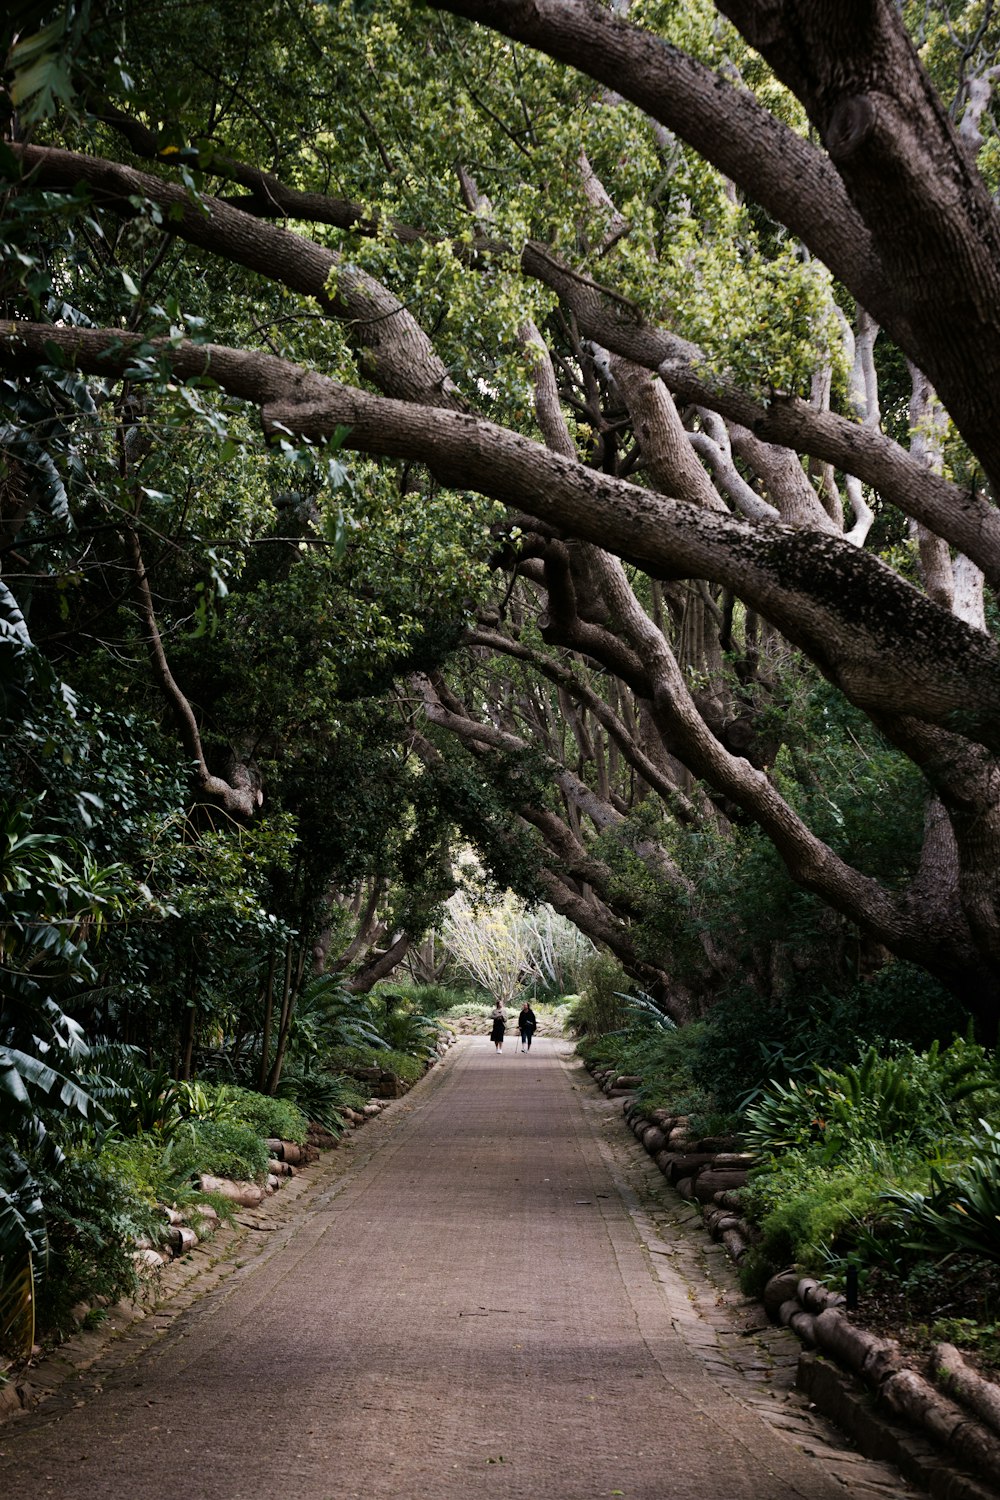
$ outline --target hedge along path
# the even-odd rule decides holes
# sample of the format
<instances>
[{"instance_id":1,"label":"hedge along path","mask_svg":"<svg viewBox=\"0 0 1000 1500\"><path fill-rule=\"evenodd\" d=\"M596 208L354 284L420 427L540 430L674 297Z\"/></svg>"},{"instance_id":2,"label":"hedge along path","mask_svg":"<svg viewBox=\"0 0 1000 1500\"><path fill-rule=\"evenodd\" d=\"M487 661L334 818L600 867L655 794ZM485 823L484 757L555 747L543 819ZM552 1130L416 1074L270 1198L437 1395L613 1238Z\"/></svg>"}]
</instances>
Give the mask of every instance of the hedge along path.
<instances>
[{"instance_id":1,"label":"hedge along path","mask_svg":"<svg viewBox=\"0 0 1000 1500\"><path fill-rule=\"evenodd\" d=\"M651 1254L642 1206L616 1171L604 1115L583 1107L591 1086L563 1043L541 1038L529 1054L496 1053L485 1036L466 1039L406 1098L367 1128L358 1159L343 1177L314 1196L295 1228L179 1317L159 1342L106 1367L99 1389L83 1380L78 1395L7 1426L0 1438L0 1471L16 1494L77 1500L120 1493L142 1500L174 1493L192 1500L394 1500L622 1496L626 1499L829 1500L846 1492L821 1452L809 1452L798 1431L785 1438L713 1370L680 1313L690 1290Z\"/></svg>"}]
</instances>

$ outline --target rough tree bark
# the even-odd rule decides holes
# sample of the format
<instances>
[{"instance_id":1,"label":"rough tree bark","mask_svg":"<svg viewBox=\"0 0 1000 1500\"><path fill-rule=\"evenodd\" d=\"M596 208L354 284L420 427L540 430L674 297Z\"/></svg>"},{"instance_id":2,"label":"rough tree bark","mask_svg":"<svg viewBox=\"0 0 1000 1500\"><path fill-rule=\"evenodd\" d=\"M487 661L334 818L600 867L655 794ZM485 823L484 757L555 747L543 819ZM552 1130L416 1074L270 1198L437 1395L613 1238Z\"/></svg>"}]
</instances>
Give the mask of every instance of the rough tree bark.
<instances>
[{"instance_id":1,"label":"rough tree bark","mask_svg":"<svg viewBox=\"0 0 1000 1500\"><path fill-rule=\"evenodd\" d=\"M628 943L626 926L584 890L585 827L624 810L612 788L611 757L621 757L681 818L705 815L683 776L697 777L764 828L797 879L891 950L917 960L958 988L982 1015L995 1014L1000 994L1000 649L986 631L981 588L1000 584L1000 515L977 476L964 488L942 476L916 441L909 452L879 432L872 346L880 324L913 362L919 407L923 381L936 391L987 477L1000 477L1000 426L994 409L1000 351L1000 216L967 148L931 87L891 0L719 0L718 5L804 104L820 143L802 138L770 114L749 91L593 0L431 0L586 72L688 142L807 246L859 300L850 416L830 411L829 376L817 371L811 403L774 390L747 390L709 366L702 352L537 241L515 248L520 271L555 292L596 426L597 471L581 462L560 414L561 395L539 329L526 325L522 337L535 350L536 412L547 447L477 416L404 301L337 253L268 220L282 215L412 242L425 236L419 226L377 224L354 203L289 188L270 175L225 158L218 173L244 193L215 198L112 161L36 145L16 147L31 181L58 195L90 190L105 212L130 217L138 200L159 203L171 236L285 286L343 323L372 394L252 350L162 343L158 352L177 380L209 373L224 391L259 407L265 432L323 439L347 425L352 450L424 463L440 483L500 499L524 525L516 566L542 608L541 637L624 683L622 701L584 693L579 673L554 657L532 662L556 685L584 760L593 751L597 786L575 791L563 766L561 823L567 868L547 870L553 901ZM684 670L717 667L736 601L799 649L922 771L931 790L923 864L909 891L891 894L838 858L793 814L764 768L726 739L734 708L720 688L694 695ZM124 374L137 341L117 328L68 328L24 321L0 323L0 357L7 368L33 370L58 349L68 365L105 378ZM860 546L872 517L862 482L913 520L921 542L927 592L912 587ZM588 200L601 206L603 237L580 236L605 253L628 228L584 153L577 164ZM185 716L164 658L137 541L136 575L161 684ZM476 644L529 660L514 635L485 620ZM466 257L483 266L512 248L489 243L479 223ZM509 700L503 710L527 714L542 735L551 731L550 705ZM117 113L113 120L139 152L155 152L149 131ZM503 747L500 723L462 730L470 745ZM654 583L652 606L641 605L625 569L638 565ZM469 171L458 169L465 203L478 222L486 213ZM626 411L603 412L597 359ZM610 738L597 744L577 705L583 703ZM616 443L627 425L636 443L617 468ZM5 514L25 519L18 495L8 494Z\"/></svg>"}]
</instances>

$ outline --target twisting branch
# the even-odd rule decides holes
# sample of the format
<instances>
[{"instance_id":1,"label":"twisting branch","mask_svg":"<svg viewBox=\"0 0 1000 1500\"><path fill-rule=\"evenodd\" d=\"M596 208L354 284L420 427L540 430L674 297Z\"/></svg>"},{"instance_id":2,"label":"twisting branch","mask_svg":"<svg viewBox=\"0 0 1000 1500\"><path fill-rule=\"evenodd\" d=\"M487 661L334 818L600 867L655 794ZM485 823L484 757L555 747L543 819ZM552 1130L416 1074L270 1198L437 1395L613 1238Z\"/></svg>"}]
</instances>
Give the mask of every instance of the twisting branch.
<instances>
[{"instance_id":1,"label":"twisting branch","mask_svg":"<svg viewBox=\"0 0 1000 1500\"><path fill-rule=\"evenodd\" d=\"M150 658L156 678L178 721L183 744L195 763L198 784L203 794L218 804L233 817L243 820L253 819L263 803L263 794L248 768L240 764L234 765L231 782L210 773L205 757L198 724L190 703L171 672L156 619L155 608L138 535L133 526L126 529L126 540L132 559L136 591L145 626Z\"/></svg>"},{"instance_id":2,"label":"twisting branch","mask_svg":"<svg viewBox=\"0 0 1000 1500\"><path fill-rule=\"evenodd\" d=\"M664 801L673 814L682 822L691 823L697 821L698 811L690 800L640 747L621 719L601 695L585 684L569 665L497 631L479 625L468 637L469 644L483 646L493 651L525 662L587 707L620 748L626 760L642 778Z\"/></svg>"},{"instance_id":3,"label":"twisting branch","mask_svg":"<svg viewBox=\"0 0 1000 1500\"><path fill-rule=\"evenodd\" d=\"M423 460L443 482L523 508L572 535L640 563L654 577L700 577L729 587L806 652L851 700L867 712L949 722L960 712L963 733L1000 749L1000 647L935 605L878 560L834 536L780 527L752 527L742 520L675 501L573 462L483 418L391 400L324 378L278 358L216 346L153 342L158 355L181 379L210 373L222 388L261 407L265 431L291 431L315 439L330 438L340 425L351 428L345 446L356 451ZM15 367L51 361L57 348L67 363L103 376L124 373L139 339L111 330L86 330L0 321L0 362Z\"/></svg>"}]
</instances>

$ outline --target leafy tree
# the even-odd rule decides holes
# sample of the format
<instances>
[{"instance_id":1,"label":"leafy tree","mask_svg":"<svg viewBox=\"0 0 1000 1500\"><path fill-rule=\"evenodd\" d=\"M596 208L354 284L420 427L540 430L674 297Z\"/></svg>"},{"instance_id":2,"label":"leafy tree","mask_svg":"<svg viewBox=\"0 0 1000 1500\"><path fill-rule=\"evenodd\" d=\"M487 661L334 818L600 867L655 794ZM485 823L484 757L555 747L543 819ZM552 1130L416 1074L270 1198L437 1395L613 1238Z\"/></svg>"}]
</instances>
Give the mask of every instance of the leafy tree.
<instances>
[{"instance_id":1,"label":"leafy tree","mask_svg":"<svg viewBox=\"0 0 1000 1500\"><path fill-rule=\"evenodd\" d=\"M697 909L700 870L683 865L681 843L737 870L748 837L771 845L791 880L876 952L916 962L993 1027L997 1013L997 649L991 627L998 550L992 315L999 293L990 70L996 27L959 4L946 8L957 50L922 30L926 9L870 0L844 7L790 0L766 21L743 0L638 6L624 15L587 0L438 0L431 8L316 6L289 37L277 12L108 5L128 37L128 87L107 26L84 32L78 10L13 49L4 229L10 246L2 340L11 451L4 511L16 555L4 578L50 655L69 648L88 618L111 615L127 568L131 634L180 730L201 797L251 822L266 791L252 756L261 724L255 676L274 711L276 763L308 723L317 744L333 698L409 670L406 735L429 788L451 782L518 817L513 831L487 820L492 861L523 854L523 878L690 1013L700 999L676 977L670 936L651 922L661 892L678 912ZM247 414L256 411L275 461L305 476L304 559L239 581L252 547L286 546ZM245 627L246 671L210 715L215 618ZM702 991L728 984L735 955L695 916L686 937ZM253 646L252 628L274 636L282 607L280 658L308 701L289 701ZM819 705L818 677L836 690L835 728L801 741L790 707ZM52 470L91 532L51 538ZM871 796L892 797L899 846L861 832ZM447 679L440 660L464 625L475 670ZM487 598L477 565L491 525L499 587ZM324 631L323 598L335 599L342 631ZM43 413L24 408L29 379L44 393ZM358 455L351 503L338 467ZM193 620L195 650L174 641ZM68 606L64 643L50 626Z\"/></svg>"}]
</instances>

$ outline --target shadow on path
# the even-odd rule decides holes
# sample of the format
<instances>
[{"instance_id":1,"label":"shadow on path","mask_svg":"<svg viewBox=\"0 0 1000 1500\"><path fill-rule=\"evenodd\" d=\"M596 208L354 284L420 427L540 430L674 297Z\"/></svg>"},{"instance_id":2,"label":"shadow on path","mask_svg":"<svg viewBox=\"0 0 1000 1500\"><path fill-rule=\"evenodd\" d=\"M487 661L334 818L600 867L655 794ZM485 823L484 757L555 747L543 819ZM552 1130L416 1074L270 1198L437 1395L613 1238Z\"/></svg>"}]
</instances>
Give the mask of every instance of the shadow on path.
<instances>
[{"instance_id":1,"label":"shadow on path","mask_svg":"<svg viewBox=\"0 0 1000 1500\"><path fill-rule=\"evenodd\" d=\"M365 1148L344 1178L312 1199L293 1232L176 1320L160 1342L110 1362L100 1388L81 1381L75 1400L19 1420L0 1433L0 1473L19 1500L124 1497L135 1500L460 1500L575 1500L608 1495L633 1500L715 1500L832 1500L846 1489L819 1457L782 1438L718 1379L683 1334L685 1287L650 1253L648 1232L623 1197L598 1115L584 1106L583 1073L560 1042L539 1038L530 1054L496 1053L486 1037L460 1042L418 1088L365 1130Z\"/></svg>"}]
</instances>

